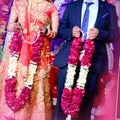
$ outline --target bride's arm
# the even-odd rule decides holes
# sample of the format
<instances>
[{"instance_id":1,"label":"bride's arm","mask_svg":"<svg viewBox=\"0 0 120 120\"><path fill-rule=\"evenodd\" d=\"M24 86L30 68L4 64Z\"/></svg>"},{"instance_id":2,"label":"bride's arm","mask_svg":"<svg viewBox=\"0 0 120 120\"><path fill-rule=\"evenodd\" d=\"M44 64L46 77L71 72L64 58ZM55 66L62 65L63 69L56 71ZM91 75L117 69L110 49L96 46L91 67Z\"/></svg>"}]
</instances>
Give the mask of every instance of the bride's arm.
<instances>
[{"instance_id":1,"label":"bride's arm","mask_svg":"<svg viewBox=\"0 0 120 120\"><path fill-rule=\"evenodd\" d=\"M17 9L15 5L15 3L14 3L11 9L11 11L9 21L7 26L7 30L11 32L19 31L21 27L19 23L17 22L18 16Z\"/></svg>"},{"instance_id":2,"label":"bride's arm","mask_svg":"<svg viewBox=\"0 0 120 120\"><path fill-rule=\"evenodd\" d=\"M57 9L55 7L54 13L53 11L51 20L52 21L51 25L51 29L48 29L48 31L46 35L47 36L50 38L55 38L57 35L59 23L59 15Z\"/></svg>"}]
</instances>

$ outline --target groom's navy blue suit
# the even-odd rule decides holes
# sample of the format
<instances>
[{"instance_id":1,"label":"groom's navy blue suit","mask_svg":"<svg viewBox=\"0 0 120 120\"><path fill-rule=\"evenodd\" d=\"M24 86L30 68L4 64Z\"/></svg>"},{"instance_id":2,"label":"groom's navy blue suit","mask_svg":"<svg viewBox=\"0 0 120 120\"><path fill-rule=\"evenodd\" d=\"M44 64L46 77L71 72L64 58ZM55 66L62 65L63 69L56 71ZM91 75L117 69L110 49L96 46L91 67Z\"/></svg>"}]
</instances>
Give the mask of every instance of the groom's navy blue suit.
<instances>
[{"instance_id":1,"label":"groom's navy blue suit","mask_svg":"<svg viewBox=\"0 0 120 120\"><path fill-rule=\"evenodd\" d=\"M80 119L78 120L90 120L90 114L92 106L94 94L96 90L98 80L98 76L101 74L107 73L108 69L108 60L106 47L106 43L110 43L115 41L116 39L117 41L118 28L117 23L117 19L115 9L116 8L112 5L107 3L107 2L99 0L98 13L96 21L94 27L98 29L99 30L99 34L97 38L94 40L95 44L95 50L94 54L92 58L92 65L91 65L87 79L86 88L86 94L83 100L83 103L80 109L80 115L83 117ZM62 117L60 116L64 116L63 112L61 109L61 97L62 91L64 87L65 80L67 71L68 58L70 50L71 41L73 40L72 34L72 30L74 26L77 26L81 28L81 12L83 0L79 0L69 4L67 6L64 14L59 27L58 34L59 37L66 40L56 58L54 62L54 65L60 68L60 70L58 76L58 99L56 109L56 114L55 119L58 120L56 119L62 120Z\"/></svg>"}]
</instances>

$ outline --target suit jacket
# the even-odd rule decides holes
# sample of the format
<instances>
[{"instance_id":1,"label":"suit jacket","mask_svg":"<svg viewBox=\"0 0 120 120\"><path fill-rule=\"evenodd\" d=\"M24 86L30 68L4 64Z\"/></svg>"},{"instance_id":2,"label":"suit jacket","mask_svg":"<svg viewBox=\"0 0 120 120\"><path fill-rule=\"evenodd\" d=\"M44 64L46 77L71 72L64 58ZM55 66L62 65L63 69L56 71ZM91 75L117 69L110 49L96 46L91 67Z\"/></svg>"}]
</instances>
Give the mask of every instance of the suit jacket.
<instances>
[{"instance_id":1,"label":"suit jacket","mask_svg":"<svg viewBox=\"0 0 120 120\"><path fill-rule=\"evenodd\" d=\"M117 40L118 28L117 21L117 17L116 13L115 8L112 4L108 4L107 2L99 0L99 6L98 13L95 25L94 27L99 29L99 33L98 37L94 40L95 42L95 51L92 58L92 63L91 70L92 70L97 73L106 73L108 69L108 60L107 56L106 43L115 42L113 41ZM61 38L66 40L56 58L54 62L54 65L60 68L61 68L67 65L68 63L68 57L70 52L70 48L71 42L73 39L72 34L72 30L74 26L79 26L81 29L81 12L83 0L78 0L67 5L67 6L60 24L58 31L58 36Z\"/></svg>"}]
</instances>

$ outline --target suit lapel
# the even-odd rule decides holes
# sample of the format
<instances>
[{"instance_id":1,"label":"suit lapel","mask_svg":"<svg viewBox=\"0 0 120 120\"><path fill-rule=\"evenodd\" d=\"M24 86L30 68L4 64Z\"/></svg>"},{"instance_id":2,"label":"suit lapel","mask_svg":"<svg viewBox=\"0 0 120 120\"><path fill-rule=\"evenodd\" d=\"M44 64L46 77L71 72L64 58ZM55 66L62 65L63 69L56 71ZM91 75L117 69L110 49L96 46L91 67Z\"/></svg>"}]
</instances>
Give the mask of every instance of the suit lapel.
<instances>
[{"instance_id":1,"label":"suit lapel","mask_svg":"<svg viewBox=\"0 0 120 120\"><path fill-rule=\"evenodd\" d=\"M105 6L104 8L105 4L105 3L100 0L99 0L98 13L97 18L95 23L95 27L97 27L99 24L99 22L104 12Z\"/></svg>"},{"instance_id":2,"label":"suit lapel","mask_svg":"<svg viewBox=\"0 0 120 120\"><path fill-rule=\"evenodd\" d=\"M79 0L79 4L77 4L75 12L77 12L76 14L76 18L75 19L78 21L76 23L78 23L78 25L81 28L81 14L82 14L81 12L82 12L82 3L83 3L83 0ZM78 11L78 12L77 11Z\"/></svg>"}]
</instances>

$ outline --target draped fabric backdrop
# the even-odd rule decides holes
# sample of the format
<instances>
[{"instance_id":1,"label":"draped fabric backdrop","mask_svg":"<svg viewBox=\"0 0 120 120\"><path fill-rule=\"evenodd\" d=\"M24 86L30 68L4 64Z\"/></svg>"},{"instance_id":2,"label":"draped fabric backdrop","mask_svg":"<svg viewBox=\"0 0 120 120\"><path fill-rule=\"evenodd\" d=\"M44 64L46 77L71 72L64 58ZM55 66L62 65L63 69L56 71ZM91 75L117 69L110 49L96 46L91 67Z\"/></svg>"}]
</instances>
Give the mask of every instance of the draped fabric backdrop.
<instances>
[{"instance_id":1,"label":"draped fabric backdrop","mask_svg":"<svg viewBox=\"0 0 120 120\"><path fill-rule=\"evenodd\" d=\"M5 39L6 33L6 25L9 18L10 9L12 4L13 0L0 0L0 62L2 58L2 51Z\"/></svg>"}]
</instances>

